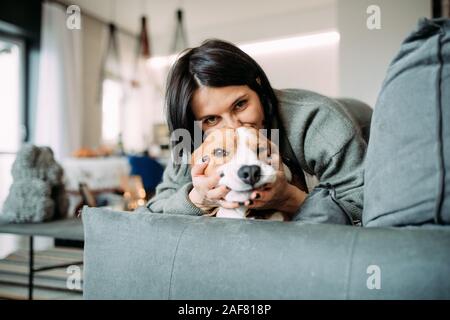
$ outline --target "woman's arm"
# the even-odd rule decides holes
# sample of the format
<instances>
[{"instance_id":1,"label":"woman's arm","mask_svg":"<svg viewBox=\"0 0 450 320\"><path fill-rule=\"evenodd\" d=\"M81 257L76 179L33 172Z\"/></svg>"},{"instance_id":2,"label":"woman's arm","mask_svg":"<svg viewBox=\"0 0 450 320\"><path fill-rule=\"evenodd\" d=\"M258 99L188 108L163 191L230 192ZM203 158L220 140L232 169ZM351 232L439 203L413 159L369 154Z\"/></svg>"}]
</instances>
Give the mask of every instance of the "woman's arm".
<instances>
[{"instance_id":1,"label":"woman's arm","mask_svg":"<svg viewBox=\"0 0 450 320\"><path fill-rule=\"evenodd\" d=\"M304 136L303 146L304 146L303 162L310 173L315 175L320 182L308 196L300 208L294 220L304 221L349 224L360 221L363 208L364 162L367 145L356 122L343 111L338 103L330 100L326 108L318 108L311 118Z\"/></svg>"},{"instance_id":2,"label":"woman's arm","mask_svg":"<svg viewBox=\"0 0 450 320\"><path fill-rule=\"evenodd\" d=\"M250 196L250 200L246 201L245 205L252 209L270 209L279 211L285 213L291 218L296 215L300 207L306 199L307 194L294 185L288 182L283 164L281 163L281 159L277 153L272 153L270 161L270 164L276 166L277 169L275 182L265 186L252 192Z\"/></svg>"},{"instance_id":3,"label":"woman's arm","mask_svg":"<svg viewBox=\"0 0 450 320\"><path fill-rule=\"evenodd\" d=\"M314 171L320 182L308 196L293 219L299 221L323 223L351 224L361 220L363 207L364 163L366 144L360 135L355 133L343 146L340 150L318 164L312 157L307 160L310 165L314 167Z\"/></svg>"},{"instance_id":4,"label":"woman's arm","mask_svg":"<svg viewBox=\"0 0 450 320\"><path fill-rule=\"evenodd\" d=\"M276 90L279 101L279 112L281 123L285 129L291 147L302 169L311 175L315 175L319 181L318 185L310 192L294 216L294 220L316 223L327 223L350 224L360 219L363 207L364 162L367 144L362 135L360 125L348 110L346 105L338 101L311 91L296 89Z\"/></svg>"},{"instance_id":5,"label":"woman's arm","mask_svg":"<svg viewBox=\"0 0 450 320\"><path fill-rule=\"evenodd\" d=\"M192 189L192 185L189 165L182 164L177 171L170 162L164 172L163 181L156 187L156 195L148 202L146 207L150 212L161 213L196 215L201 215L205 213L202 210L194 205L189 199L189 194Z\"/></svg>"}]
</instances>

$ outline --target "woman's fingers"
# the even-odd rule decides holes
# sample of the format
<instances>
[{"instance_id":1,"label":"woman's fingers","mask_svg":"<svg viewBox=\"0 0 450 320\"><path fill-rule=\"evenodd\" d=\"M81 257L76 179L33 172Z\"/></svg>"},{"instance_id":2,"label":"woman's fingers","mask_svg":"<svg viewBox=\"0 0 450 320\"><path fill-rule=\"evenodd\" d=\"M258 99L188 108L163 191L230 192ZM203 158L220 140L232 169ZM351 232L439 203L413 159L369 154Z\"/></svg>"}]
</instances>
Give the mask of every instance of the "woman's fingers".
<instances>
[{"instance_id":1,"label":"woman's fingers","mask_svg":"<svg viewBox=\"0 0 450 320\"><path fill-rule=\"evenodd\" d=\"M220 200L219 203L220 206L227 209L234 209L239 207L241 205L237 202L229 202L224 200Z\"/></svg>"},{"instance_id":2,"label":"woman's fingers","mask_svg":"<svg viewBox=\"0 0 450 320\"><path fill-rule=\"evenodd\" d=\"M193 165L191 169L191 175L193 178L196 177L204 175L204 172L206 168L208 165L208 161L202 163Z\"/></svg>"},{"instance_id":3,"label":"woman's fingers","mask_svg":"<svg viewBox=\"0 0 450 320\"><path fill-rule=\"evenodd\" d=\"M251 209L263 208L267 203L265 201L253 200L248 200L243 204L246 206Z\"/></svg>"},{"instance_id":4,"label":"woman's fingers","mask_svg":"<svg viewBox=\"0 0 450 320\"><path fill-rule=\"evenodd\" d=\"M218 175L214 175L209 177L203 176L197 176L192 178L194 186L204 190L205 193L211 189L215 188L220 180L220 176Z\"/></svg>"},{"instance_id":5,"label":"woman's fingers","mask_svg":"<svg viewBox=\"0 0 450 320\"><path fill-rule=\"evenodd\" d=\"M271 199L272 193L270 188L265 188L267 189L262 189L256 190L251 193L250 198L252 200L263 201L263 202L267 201Z\"/></svg>"},{"instance_id":6,"label":"woman's fingers","mask_svg":"<svg viewBox=\"0 0 450 320\"><path fill-rule=\"evenodd\" d=\"M208 189L211 189L216 188L218 183L220 179L220 177L218 174L207 178L207 183Z\"/></svg>"},{"instance_id":7,"label":"woman's fingers","mask_svg":"<svg viewBox=\"0 0 450 320\"><path fill-rule=\"evenodd\" d=\"M211 189L206 193L206 197L211 200L219 200L225 197L229 190L226 186L222 185L220 186L216 187L218 188Z\"/></svg>"},{"instance_id":8,"label":"woman's fingers","mask_svg":"<svg viewBox=\"0 0 450 320\"><path fill-rule=\"evenodd\" d=\"M262 198L262 190L256 190L258 191L253 191L251 195L250 194L250 199L253 200L261 200Z\"/></svg>"}]
</instances>

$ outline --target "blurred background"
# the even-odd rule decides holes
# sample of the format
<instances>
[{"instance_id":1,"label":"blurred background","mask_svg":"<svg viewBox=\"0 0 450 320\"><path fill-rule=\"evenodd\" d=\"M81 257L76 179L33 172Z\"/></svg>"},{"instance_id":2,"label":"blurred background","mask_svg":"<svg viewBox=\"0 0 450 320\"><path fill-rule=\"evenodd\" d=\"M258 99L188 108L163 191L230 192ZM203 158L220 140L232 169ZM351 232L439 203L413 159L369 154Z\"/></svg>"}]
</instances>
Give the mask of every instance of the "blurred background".
<instances>
[{"instance_id":1,"label":"blurred background","mask_svg":"<svg viewBox=\"0 0 450 320\"><path fill-rule=\"evenodd\" d=\"M121 196L130 210L144 203L154 191L169 157L168 148L169 138L164 116L164 89L167 73L177 54L185 48L197 46L210 37L226 40L239 46L260 63L275 88L304 88L333 97L349 97L359 99L373 107L389 64L403 40L415 27L420 17L448 16L449 1L415 0L228 0L64 0L52 1L30 0L1 0L0 5L0 211L12 182L11 167L17 153L25 142L50 146L64 170L66 188L72 197L70 214L74 215L86 188L96 196L104 192ZM0 259L23 245L18 236L0 235ZM37 249L52 246L53 242L42 239L36 242Z\"/></svg>"}]
</instances>

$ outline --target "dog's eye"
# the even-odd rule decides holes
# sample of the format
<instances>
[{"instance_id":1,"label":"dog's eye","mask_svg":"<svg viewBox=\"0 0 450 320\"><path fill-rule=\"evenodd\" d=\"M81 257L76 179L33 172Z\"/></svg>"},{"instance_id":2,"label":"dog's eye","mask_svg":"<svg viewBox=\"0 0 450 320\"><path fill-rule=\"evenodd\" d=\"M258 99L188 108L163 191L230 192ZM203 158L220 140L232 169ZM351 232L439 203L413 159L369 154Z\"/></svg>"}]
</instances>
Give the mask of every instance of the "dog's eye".
<instances>
[{"instance_id":1,"label":"dog's eye","mask_svg":"<svg viewBox=\"0 0 450 320\"><path fill-rule=\"evenodd\" d=\"M226 157L228 154L229 153L225 150L221 148L217 148L215 149L214 149L213 153L215 157Z\"/></svg>"}]
</instances>

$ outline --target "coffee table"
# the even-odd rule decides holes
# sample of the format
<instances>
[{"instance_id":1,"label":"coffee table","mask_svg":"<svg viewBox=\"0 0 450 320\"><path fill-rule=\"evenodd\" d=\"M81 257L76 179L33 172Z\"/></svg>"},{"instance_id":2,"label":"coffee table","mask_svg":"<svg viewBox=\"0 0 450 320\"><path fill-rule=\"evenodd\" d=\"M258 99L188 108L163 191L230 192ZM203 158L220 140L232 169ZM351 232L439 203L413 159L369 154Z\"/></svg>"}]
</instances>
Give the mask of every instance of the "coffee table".
<instances>
[{"instance_id":1,"label":"coffee table","mask_svg":"<svg viewBox=\"0 0 450 320\"><path fill-rule=\"evenodd\" d=\"M33 281L34 273L54 269L67 267L71 265L82 264L83 261L72 262L69 264L65 264L51 265L38 268L34 268L34 237L37 236L49 237L54 239L84 241L84 233L81 218L71 218L69 219L64 219L47 222L39 223L14 224L6 223L0 223L0 233L7 234L11 234L25 236L29 236L29 262L28 285L28 296L29 300L33 300Z\"/></svg>"}]
</instances>

